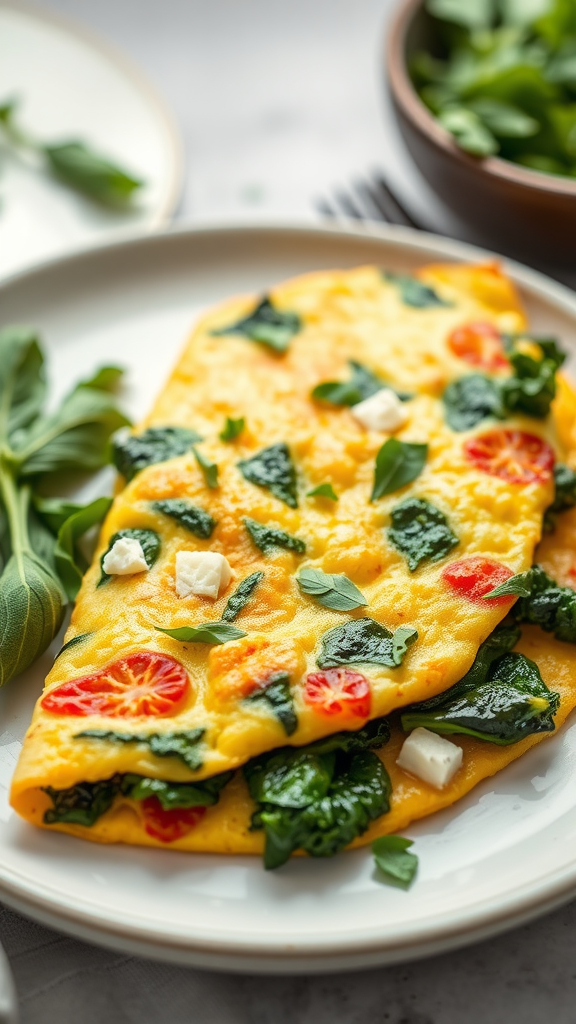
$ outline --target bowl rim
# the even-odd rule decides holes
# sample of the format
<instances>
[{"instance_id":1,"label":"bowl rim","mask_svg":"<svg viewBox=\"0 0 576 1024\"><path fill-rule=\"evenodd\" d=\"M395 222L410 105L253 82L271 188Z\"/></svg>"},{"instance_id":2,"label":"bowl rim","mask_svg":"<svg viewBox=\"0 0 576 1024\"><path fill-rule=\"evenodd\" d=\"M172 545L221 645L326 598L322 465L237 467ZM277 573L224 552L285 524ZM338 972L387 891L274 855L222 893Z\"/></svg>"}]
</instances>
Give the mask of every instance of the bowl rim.
<instances>
[{"instance_id":1,"label":"bowl rim","mask_svg":"<svg viewBox=\"0 0 576 1024\"><path fill-rule=\"evenodd\" d=\"M387 32L384 49L384 63L391 95L408 121L413 123L419 131L433 141L437 147L468 170L480 176L490 175L527 190L535 190L543 194L576 196L576 181L532 170L495 156L478 158L468 154L459 148L448 131L443 128L421 100L411 80L405 58L405 46L408 30L416 13L424 6L424 0L400 0Z\"/></svg>"}]
</instances>

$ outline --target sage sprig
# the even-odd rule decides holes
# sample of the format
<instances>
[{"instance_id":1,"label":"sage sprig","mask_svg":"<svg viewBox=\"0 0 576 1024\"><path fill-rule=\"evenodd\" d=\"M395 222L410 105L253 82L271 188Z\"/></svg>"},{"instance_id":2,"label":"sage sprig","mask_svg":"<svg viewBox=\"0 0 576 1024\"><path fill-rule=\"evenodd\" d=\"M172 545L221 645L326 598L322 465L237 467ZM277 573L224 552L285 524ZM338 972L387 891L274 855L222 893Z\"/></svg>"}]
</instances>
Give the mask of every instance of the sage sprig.
<instances>
[{"instance_id":1,"label":"sage sprig","mask_svg":"<svg viewBox=\"0 0 576 1024\"><path fill-rule=\"evenodd\" d=\"M302 569L296 579L302 592L312 597L324 606L337 611L349 611L367 604L366 598L350 579L344 574L327 574L321 570L310 567Z\"/></svg>"}]
</instances>

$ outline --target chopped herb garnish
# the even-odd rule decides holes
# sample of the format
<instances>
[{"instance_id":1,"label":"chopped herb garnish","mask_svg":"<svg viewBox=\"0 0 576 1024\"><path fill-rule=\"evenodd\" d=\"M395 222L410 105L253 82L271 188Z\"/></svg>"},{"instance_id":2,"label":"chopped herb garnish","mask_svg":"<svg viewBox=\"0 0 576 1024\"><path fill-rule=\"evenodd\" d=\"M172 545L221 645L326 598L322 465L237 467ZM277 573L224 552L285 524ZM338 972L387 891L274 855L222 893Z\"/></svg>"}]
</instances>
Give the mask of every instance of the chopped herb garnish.
<instances>
[{"instance_id":1,"label":"chopped herb garnish","mask_svg":"<svg viewBox=\"0 0 576 1024\"><path fill-rule=\"evenodd\" d=\"M451 307L453 303L442 299L434 289L413 276L384 271L382 275L384 279L398 288L403 303L411 307L420 309L438 307Z\"/></svg>"},{"instance_id":2,"label":"chopped herb garnish","mask_svg":"<svg viewBox=\"0 0 576 1024\"><path fill-rule=\"evenodd\" d=\"M261 571L257 571L243 579L234 592L230 597L222 614L222 621L232 623L250 600L254 590L264 577L265 573Z\"/></svg>"},{"instance_id":3,"label":"chopped herb garnish","mask_svg":"<svg viewBox=\"0 0 576 1024\"><path fill-rule=\"evenodd\" d=\"M235 419L227 416L224 428L219 435L220 439L224 442L231 442L237 438L241 434L245 427L245 418L243 417Z\"/></svg>"},{"instance_id":4,"label":"chopped herb garnish","mask_svg":"<svg viewBox=\"0 0 576 1024\"><path fill-rule=\"evenodd\" d=\"M412 627L401 627L393 633L387 628L369 617L351 620L330 630L321 637L321 650L316 662L320 668L337 667L343 665L368 663L393 668L400 665L409 646L417 640L419 633Z\"/></svg>"},{"instance_id":5,"label":"chopped herb garnish","mask_svg":"<svg viewBox=\"0 0 576 1024\"><path fill-rule=\"evenodd\" d=\"M139 472L148 466L169 460L183 455L191 451L193 445L203 439L197 432L186 428L168 427L150 427L140 435L122 434L113 438L113 460L119 472L129 481Z\"/></svg>"},{"instance_id":6,"label":"chopped herb garnish","mask_svg":"<svg viewBox=\"0 0 576 1024\"><path fill-rule=\"evenodd\" d=\"M72 638L63 645L56 655L54 660L56 660L68 650L84 642L94 634L91 631L86 633L80 634Z\"/></svg>"},{"instance_id":7,"label":"chopped herb garnish","mask_svg":"<svg viewBox=\"0 0 576 1024\"><path fill-rule=\"evenodd\" d=\"M274 307L268 297L264 297L252 312L247 316L230 325L211 332L213 336L221 336L229 334L238 334L264 345L278 353L285 353L293 336L299 332L303 324L297 313L282 311Z\"/></svg>"},{"instance_id":8,"label":"chopped herb garnish","mask_svg":"<svg viewBox=\"0 0 576 1024\"><path fill-rule=\"evenodd\" d=\"M324 483L319 485L307 492L307 496L314 497L319 497L326 498L333 501L339 501L338 496L335 492L333 486L329 483Z\"/></svg>"},{"instance_id":9,"label":"chopped herb garnish","mask_svg":"<svg viewBox=\"0 0 576 1024\"><path fill-rule=\"evenodd\" d=\"M401 441L395 438L389 438L381 447L378 452L376 458L373 489L370 500L374 501L401 488L416 479L422 471L426 462L428 451L428 444L409 443Z\"/></svg>"},{"instance_id":10,"label":"chopped herb garnish","mask_svg":"<svg viewBox=\"0 0 576 1024\"><path fill-rule=\"evenodd\" d=\"M207 485L210 489L214 489L218 487L218 468L217 464L210 462L195 446L192 450L197 463L201 470Z\"/></svg>"},{"instance_id":11,"label":"chopped herb garnish","mask_svg":"<svg viewBox=\"0 0 576 1024\"><path fill-rule=\"evenodd\" d=\"M424 560L437 561L444 557L460 542L449 526L447 518L436 506L424 499L416 498L409 498L392 509L391 516L392 524L388 531L389 539L405 557L410 571L414 571Z\"/></svg>"},{"instance_id":12,"label":"chopped herb garnish","mask_svg":"<svg viewBox=\"0 0 576 1024\"><path fill-rule=\"evenodd\" d=\"M328 574L319 569L309 568L303 568L297 577L297 582L302 592L312 597L326 607L339 611L349 611L368 603L361 592L345 574Z\"/></svg>"},{"instance_id":13,"label":"chopped herb garnish","mask_svg":"<svg viewBox=\"0 0 576 1024\"><path fill-rule=\"evenodd\" d=\"M255 545L266 555L277 548L281 548L293 551L299 554L304 553L306 549L306 545L304 541L299 538L292 536L281 529L276 527L265 526L250 518L244 518L244 523L249 534Z\"/></svg>"},{"instance_id":14,"label":"chopped herb garnish","mask_svg":"<svg viewBox=\"0 0 576 1024\"><path fill-rule=\"evenodd\" d=\"M206 730L202 728L196 728L188 731L157 733L141 735L119 731L98 729L86 730L75 734L74 738L87 738L101 740L114 743L139 743L147 746L152 754L158 757L175 757L183 761L190 770L195 771L202 767L203 761L199 748Z\"/></svg>"},{"instance_id":15,"label":"chopped herb garnish","mask_svg":"<svg viewBox=\"0 0 576 1024\"><path fill-rule=\"evenodd\" d=\"M202 508L194 505L185 499L164 499L152 502L152 507L155 511L168 516L173 519L185 529L201 539L207 539L211 536L216 525L216 521L209 512Z\"/></svg>"},{"instance_id":16,"label":"chopped herb garnish","mask_svg":"<svg viewBox=\"0 0 576 1024\"><path fill-rule=\"evenodd\" d=\"M244 637L247 633L224 621L206 623L198 626L182 627L171 629L162 628L157 626L155 628L175 640L186 643L201 643L213 645L218 645Z\"/></svg>"},{"instance_id":17,"label":"chopped herb garnish","mask_svg":"<svg viewBox=\"0 0 576 1024\"><path fill-rule=\"evenodd\" d=\"M531 591L530 586L531 572L527 571L512 576L483 596L484 601L505 596L517 596L528 597Z\"/></svg>"},{"instance_id":18,"label":"chopped herb garnish","mask_svg":"<svg viewBox=\"0 0 576 1024\"><path fill-rule=\"evenodd\" d=\"M277 443L262 450L250 458L241 460L238 465L245 479L258 486L268 489L276 497L292 508L296 508L298 504L297 497L297 485L295 469L291 459L288 447L285 443Z\"/></svg>"},{"instance_id":19,"label":"chopped herb garnish","mask_svg":"<svg viewBox=\"0 0 576 1024\"><path fill-rule=\"evenodd\" d=\"M414 842L403 837L392 835L385 835L375 840L371 847L375 861L383 880L387 884L407 890L411 886L418 868L418 856L408 851Z\"/></svg>"},{"instance_id":20,"label":"chopped herb garnish","mask_svg":"<svg viewBox=\"0 0 576 1024\"><path fill-rule=\"evenodd\" d=\"M293 735L298 725L298 721L294 706L294 702L291 691L289 674L285 672L277 672L270 676L263 687L258 689L244 699L246 703L264 704L270 709L283 727L286 735Z\"/></svg>"},{"instance_id":21,"label":"chopped herb garnish","mask_svg":"<svg viewBox=\"0 0 576 1024\"><path fill-rule=\"evenodd\" d=\"M161 543L160 536L155 531L147 529L124 529L113 534L109 541L108 547L101 557L100 561L101 569L101 576L97 586L101 586L111 579L112 575L105 572L103 566L104 560L114 545L116 541L122 538L128 538L136 540L141 544L145 560L150 570L153 567L160 553L161 547Z\"/></svg>"}]
</instances>

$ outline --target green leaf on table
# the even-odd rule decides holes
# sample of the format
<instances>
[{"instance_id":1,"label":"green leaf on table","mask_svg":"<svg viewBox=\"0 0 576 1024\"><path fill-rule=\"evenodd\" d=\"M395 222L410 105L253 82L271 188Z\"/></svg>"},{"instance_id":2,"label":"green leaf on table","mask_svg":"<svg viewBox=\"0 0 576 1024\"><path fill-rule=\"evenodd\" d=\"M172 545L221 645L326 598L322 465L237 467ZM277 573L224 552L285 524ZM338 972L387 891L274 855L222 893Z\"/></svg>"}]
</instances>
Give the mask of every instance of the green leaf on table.
<instances>
[{"instance_id":1,"label":"green leaf on table","mask_svg":"<svg viewBox=\"0 0 576 1024\"><path fill-rule=\"evenodd\" d=\"M208 539L212 534L217 524L215 520L209 512L202 508L194 505L186 499L163 499L152 502L153 510L169 517L174 520L182 527L201 539Z\"/></svg>"},{"instance_id":2,"label":"green leaf on table","mask_svg":"<svg viewBox=\"0 0 576 1024\"><path fill-rule=\"evenodd\" d=\"M451 429L457 432L471 430L479 423L488 417L503 418L505 413L498 382L481 374L469 374L450 383L444 393L443 397L446 419Z\"/></svg>"},{"instance_id":3,"label":"green leaf on table","mask_svg":"<svg viewBox=\"0 0 576 1024\"><path fill-rule=\"evenodd\" d=\"M58 528L56 545L54 551L54 559L57 572L70 602L74 601L80 588L83 576L90 563L78 546L78 541L89 530L103 521L112 503L112 498L102 497L84 506L66 506L71 510ZM44 507L53 508L53 501L48 499L44 501L38 501L36 506L42 517ZM53 510L49 515L53 522L57 517Z\"/></svg>"},{"instance_id":4,"label":"green leaf on table","mask_svg":"<svg viewBox=\"0 0 576 1024\"><path fill-rule=\"evenodd\" d=\"M144 556L148 569L152 568L160 554L161 546L160 536L154 531L149 529L127 528L116 532L111 537L109 541L108 547L102 555L100 560L101 570L101 576L97 586L99 587L108 582L114 576L105 572L103 567L104 559L114 545L116 541L122 538L134 539L141 544Z\"/></svg>"},{"instance_id":5,"label":"green leaf on table","mask_svg":"<svg viewBox=\"0 0 576 1024\"><path fill-rule=\"evenodd\" d=\"M218 487L218 468L217 464L211 462L194 446L192 450L197 463L202 471L206 484L210 489L214 489Z\"/></svg>"},{"instance_id":6,"label":"green leaf on table","mask_svg":"<svg viewBox=\"0 0 576 1024\"><path fill-rule=\"evenodd\" d=\"M265 576L264 572L260 571L256 571L243 579L228 600L222 615L222 621L227 622L234 621L250 600L254 590Z\"/></svg>"},{"instance_id":7,"label":"green leaf on table","mask_svg":"<svg viewBox=\"0 0 576 1024\"><path fill-rule=\"evenodd\" d=\"M336 611L349 611L367 604L366 598L350 579L344 574L328 574L320 570L309 567L301 569L296 579L301 591L317 600L321 604Z\"/></svg>"},{"instance_id":8,"label":"green leaf on table","mask_svg":"<svg viewBox=\"0 0 576 1024\"><path fill-rule=\"evenodd\" d=\"M419 309L442 307L451 307L452 303L441 298L433 288L414 276L386 271L382 271L382 276L384 280L397 287L403 303L408 306Z\"/></svg>"},{"instance_id":9,"label":"green leaf on table","mask_svg":"<svg viewBox=\"0 0 576 1024\"><path fill-rule=\"evenodd\" d=\"M307 496L314 497L319 497L326 498L333 501L339 501L338 497L331 483L324 483L315 487L307 492Z\"/></svg>"},{"instance_id":10,"label":"green leaf on table","mask_svg":"<svg viewBox=\"0 0 576 1024\"><path fill-rule=\"evenodd\" d=\"M443 558L460 542L451 529L447 518L441 510L425 499L417 498L408 498L391 510L391 525L387 532L391 542L405 557L410 571L415 571L422 562L427 561L435 562Z\"/></svg>"},{"instance_id":11,"label":"green leaf on table","mask_svg":"<svg viewBox=\"0 0 576 1024\"><path fill-rule=\"evenodd\" d=\"M0 686L32 664L47 648L61 626L67 601L66 596L58 579L41 558L28 548L21 548L8 559L0 577L0 618L2 625L0 640Z\"/></svg>"},{"instance_id":12,"label":"green leaf on table","mask_svg":"<svg viewBox=\"0 0 576 1024\"><path fill-rule=\"evenodd\" d=\"M409 646L417 640L418 636L417 630L412 627L400 627L394 633L373 619L366 617L351 620L330 630L322 636L320 653L317 659L317 664L321 669L352 664L376 664L391 668L399 666Z\"/></svg>"},{"instance_id":13,"label":"green leaf on table","mask_svg":"<svg viewBox=\"0 0 576 1024\"><path fill-rule=\"evenodd\" d=\"M264 685L244 699L244 703L251 704L262 704L268 708L279 721L288 736L293 734L297 728L298 721L294 706L294 702L290 686L290 675L285 672L277 672L268 677Z\"/></svg>"},{"instance_id":14,"label":"green leaf on table","mask_svg":"<svg viewBox=\"0 0 576 1024\"><path fill-rule=\"evenodd\" d=\"M203 439L196 431L187 428L166 426L166 427L150 427L138 435L123 433L113 439L113 461L117 469L128 482L138 473L148 466L179 457L190 452L193 445Z\"/></svg>"},{"instance_id":15,"label":"green leaf on table","mask_svg":"<svg viewBox=\"0 0 576 1024\"><path fill-rule=\"evenodd\" d=\"M142 187L145 183L94 150L81 140L71 140L56 144L42 146L42 150L50 169L61 181L91 198L105 205L115 206L126 205L132 199L134 192Z\"/></svg>"},{"instance_id":16,"label":"green leaf on table","mask_svg":"<svg viewBox=\"0 0 576 1024\"><path fill-rule=\"evenodd\" d=\"M408 484L418 477L423 469L427 458L428 450L428 444L409 443L401 441L395 438L389 438L381 447L378 452L376 458L373 489L370 500L374 501Z\"/></svg>"},{"instance_id":17,"label":"green leaf on table","mask_svg":"<svg viewBox=\"0 0 576 1024\"><path fill-rule=\"evenodd\" d=\"M406 890L410 888L418 868L418 856L408 851L414 842L403 837L392 835L385 835L375 840L371 846L372 851L377 866L386 883Z\"/></svg>"},{"instance_id":18,"label":"green leaf on table","mask_svg":"<svg viewBox=\"0 0 576 1024\"><path fill-rule=\"evenodd\" d=\"M528 597L531 592L530 584L531 578L531 571L530 570L512 576L483 596L484 601L505 596L515 596Z\"/></svg>"},{"instance_id":19,"label":"green leaf on table","mask_svg":"<svg viewBox=\"0 0 576 1024\"><path fill-rule=\"evenodd\" d=\"M173 639L185 643L202 643L212 645L220 645L244 637L247 633L224 621L219 621L211 623L205 623L198 626L188 626L171 629L155 626L157 630L164 633Z\"/></svg>"},{"instance_id":20,"label":"green leaf on table","mask_svg":"<svg viewBox=\"0 0 576 1024\"><path fill-rule=\"evenodd\" d=\"M305 553L306 545L302 539L292 536L280 528L262 524L250 518L246 517L243 522L253 542L265 555L277 548L281 548L300 554Z\"/></svg>"},{"instance_id":21,"label":"green leaf on table","mask_svg":"<svg viewBox=\"0 0 576 1024\"><path fill-rule=\"evenodd\" d=\"M94 634L91 632L87 632L85 633L76 635L66 642L59 650L54 659L56 660L67 651L83 643Z\"/></svg>"},{"instance_id":22,"label":"green leaf on table","mask_svg":"<svg viewBox=\"0 0 576 1024\"><path fill-rule=\"evenodd\" d=\"M224 428L219 435L220 439L224 442L231 442L237 438L241 434L245 427L245 418L241 417L236 419L228 417L227 416Z\"/></svg>"},{"instance_id":23,"label":"green leaf on table","mask_svg":"<svg viewBox=\"0 0 576 1024\"><path fill-rule=\"evenodd\" d=\"M202 742L206 730L202 728L196 728L191 730L168 732L158 732L142 735L115 730L97 729L87 729L73 735L75 739L85 738L103 741L110 743L137 743L146 746L155 757L174 757L182 761L190 770L195 771L202 767L203 763L201 752Z\"/></svg>"},{"instance_id":24,"label":"green leaf on table","mask_svg":"<svg viewBox=\"0 0 576 1024\"><path fill-rule=\"evenodd\" d=\"M258 486L268 489L276 497L292 508L298 507L296 472L286 443L280 442L264 448L253 456L239 461L238 466L246 480Z\"/></svg>"},{"instance_id":25,"label":"green leaf on table","mask_svg":"<svg viewBox=\"0 0 576 1024\"><path fill-rule=\"evenodd\" d=\"M212 331L212 336L221 336L229 334L237 334L264 345L280 355L286 351L293 336L301 330L302 324L301 318L296 313L277 309L266 295L249 315L228 326Z\"/></svg>"}]
</instances>

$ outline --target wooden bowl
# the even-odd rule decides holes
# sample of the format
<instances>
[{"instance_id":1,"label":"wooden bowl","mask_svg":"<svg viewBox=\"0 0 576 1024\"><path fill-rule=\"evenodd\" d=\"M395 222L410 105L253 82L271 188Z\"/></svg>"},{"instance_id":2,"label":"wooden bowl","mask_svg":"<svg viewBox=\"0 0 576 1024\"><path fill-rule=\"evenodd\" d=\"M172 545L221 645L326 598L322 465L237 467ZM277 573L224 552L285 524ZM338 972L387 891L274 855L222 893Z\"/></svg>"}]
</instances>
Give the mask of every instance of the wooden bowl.
<instances>
[{"instance_id":1,"label":"wooden bowl","mask_svg":"<svg viewBox=\"0 0 576 1024\"><path fill-rule=\"evenodd\" d=\"M447 205L478 231L491 246L522 259L576 267L576 180L536 172L497 157L475 158L462 151L419 98L409 75L408 63L412 54L431 45L434 25L424 9L423 0L401 0L387 36L384 58L387 81L396 117L407 148L426 180Z\"/></svg>"}]
</instances>

